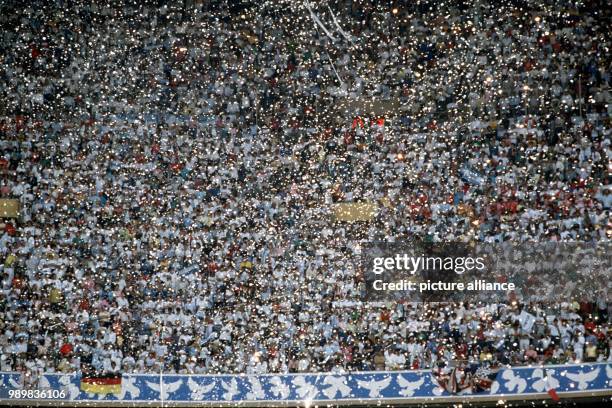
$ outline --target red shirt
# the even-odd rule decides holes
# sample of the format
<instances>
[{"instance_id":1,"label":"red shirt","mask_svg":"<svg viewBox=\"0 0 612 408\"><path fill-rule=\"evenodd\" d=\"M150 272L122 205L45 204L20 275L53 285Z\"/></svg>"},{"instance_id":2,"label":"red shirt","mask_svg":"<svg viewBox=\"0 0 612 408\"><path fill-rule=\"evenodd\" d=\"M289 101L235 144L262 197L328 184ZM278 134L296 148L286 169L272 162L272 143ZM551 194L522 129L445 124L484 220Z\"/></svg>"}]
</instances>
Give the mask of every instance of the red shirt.
<instances>
[{"instance_id":1,"label":"red shirt","mask_svg":"<svg viewBox=\"0 0 612 408\"><path fill-rule=\"evenodd\" d=\"M61 346L60 350L59 350L62 355L67 355L71 353L73 349L73 347L71 344L67 343L66 343Z\"/></svg>"}]
</instances>

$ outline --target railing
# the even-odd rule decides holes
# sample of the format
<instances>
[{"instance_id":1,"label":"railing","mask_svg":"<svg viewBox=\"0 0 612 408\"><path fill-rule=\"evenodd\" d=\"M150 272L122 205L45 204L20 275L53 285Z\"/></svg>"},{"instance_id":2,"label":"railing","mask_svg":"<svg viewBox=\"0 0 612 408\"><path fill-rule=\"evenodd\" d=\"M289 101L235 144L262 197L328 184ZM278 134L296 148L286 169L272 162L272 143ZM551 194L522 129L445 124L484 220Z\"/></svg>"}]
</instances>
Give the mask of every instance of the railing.
<instances>
[{"instance_id":1,"label":"railing","mask_svg":"<svg viewBox=\"0 0 612 408\"><path fill-rule=\"evenodd\" d=\"M79 375L43 374L37 380L37 388L28 393L28 387L23 385L21 373L0 373L0 404L11 405L25 404L50 405L64 404L73 405L135 406L154 405L183 406L200 405L284 406L291 405L312 406L322 404L364 405L379 401L383 404L402 404L434 402L487 401L541 399L551 398L548 392L552 387L561 399L568 398L603 396L612 396L612 363L586 363L578 365L566 365L519 367L500 370L490 390L480 393L473 393L468 390L453 396L438 386L429 370L388 372L368 372L348 374L321 373L317 374L221 375L131 374L123 375L120 394L88 394L80 390L80 379ZM16 390L22 390L16 398Z\"/></svg>"}]
</instances>

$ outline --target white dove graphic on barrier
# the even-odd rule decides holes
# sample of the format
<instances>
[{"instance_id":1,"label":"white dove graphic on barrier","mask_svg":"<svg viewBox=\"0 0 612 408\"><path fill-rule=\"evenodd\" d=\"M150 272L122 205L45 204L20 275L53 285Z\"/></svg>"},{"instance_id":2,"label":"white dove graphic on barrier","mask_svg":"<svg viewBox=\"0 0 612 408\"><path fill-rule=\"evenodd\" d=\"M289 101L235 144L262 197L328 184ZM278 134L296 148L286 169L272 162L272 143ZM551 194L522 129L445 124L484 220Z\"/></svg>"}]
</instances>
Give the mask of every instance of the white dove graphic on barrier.
<instances>
[{"instance_id":1,"label":"white dove graphic on barrier","mask_svg":"<svg viewBox=\"0 0 612 408\"><path fill-rule=\"evenodd\" d=\"M72 382L72 377L68 375L64 375L59 377L58 381L61 386L61 388L67 391L68 397L69 400L73 400L77 398L81 391L77 385Z\"/></svg>"},{"instance_id":2,"label":"white dove graphic on barrier","mask_svg":"<svg viewBox=\"0 0 612 408\"><path fill-rule=\"evenodd\" d=\"M345 377L341 376L326 376L323 381L323 384L331 386L321 391L327 398L331 399L335 398L339 392L342 397L346 397L351 393L351 388L345 384Z\"/></svg>"},{"instance_id":3,"label":"white dove graphic on barrier","mask_svg":"<svg viewBox=\"0 0 612 408\"><path fill-rule=\"evenodd\" d=\"M377 398L381 396L380 391L386 388L390 385L391 381L391 376L379 381L357 381L358 385L362 388L369 390L369 398Z\"/></svg>"},{"instance_id":4,"label":"white dove graphic on barrier","mask_svg":"<svg viewBox=\"0 0 612 408\"><path fill-rule=\"evenodd\" d=\"M16 389L20 389L22 388L22 384L19 383L15 378L11 377L9 377L8 382L12 387Z\"/></svg>"},{"instance_id":5,"label":"white dove graphic on barrier","mask_svg":"<svg viewBox=\"0 0 612 408\"><path fill-rule=\"evenodd\" d=\"M163 390L160 394L161 399L165 400L168 399L169 395L177 391L183 383L183 380L178 380L174 382L168 383L162 382L163 386ZM156 392L160 392L160 382L154 382L146 381L147 386Z\"/></svg>"},{"instance_id":6,"label":"white dove graphic on barrier","mask_svg":"<svg viewBox=\"0 0 612 408\"><path fill-rule=\"evenodd\" d=\"M38 379L37 384L37 388L40 389L50 389L52 388L49 381L47 377L43 375L41 375Z\"/></svg>"},{"instance_id":7,"label":"white dove graphic on barrier","mask_svg":"<svg viewBox=\"0 0 612 408\"><path fill-rule=\"evenodd\" d=\"M120 400L125 399L126 395L130 394L131 399L135 399L139 397L140 393L140 390L135 384L137 378L135 376L131 376L123 376L121 382L121 392L118 394L116 394L116 398Z\"/></svg>"},{"instance_id":8,"label":"white dove graphic on barrier","mask_svg":"<svg viewBox=\"0 0 612 408\"><path fill-rule=\"evenodd\" d=\"M224 381L220 382L223 388L226 392L223 394L223 398L228 401L233 399L235 396L239 394L238 386L237 382L235 378L232 378L230 382L228 384Z\"/></svg>"},{"instance_id":9,"label":"white dove graphic on barrier","mask_svg":"<svg viewBox=\"0 0 612 408\"><path fill-rule=\"evenodd\" d=\"M498 381L494 381L491 386L489 394L497 394L497 393L499 390L500 385Z\"/></svg>"},{"instance_id":10,"label":"white dove graphic on barrier","mask_svg":"<svg viewBox=\"0 0 612 408\"><path fill-rule=\"evenodd\" d=\"M316 387L312 384L306 381L306 379L302 376L298 376L293 379L292 383L297 387L296 392L301 399L314 399L317 393Z\"/></svg>"},{"instance_id":11,"label":"white dove graphic on barrier","mask_svg":"<svg viewBox=\"0 0 612 408\"><path fill-rule=\"evenodd\" d=\"M250 379L251 389L252 390L247 393L247 399L251 400L264 399L265 397L265 390L264 390L260 381L257 377L251 377Z\"/></svg>"},{"instance_id":12,"label":"white dove graphic on barrier","mask_svg":"<svg viewBox=\"0 0 612 408\"><path fill-rule=\"evenodd\" d=\"M418 380L413 382L409 381L404 377L398 374L397 380L398 384L402 388L399 394L405 397L413 396L416 391L422 386L425 380L422 375Z\"/></svg>"},{"instance_id":13,"label":"white dove graphic on barrier","mask_svg":"<svg viewBox=\"0 0 612 408\"><path fill-rule=\"evenodd\" d=\"M600 373L600 368L598 368L587 372L581 371L578 373L566 373L566 377L572 381L578 383L578 389L584 390L588 387L589 383L595 379Z\"/></svg>"},{"instance_id":14,"label":"white dove graphic on barrier","mask_svg":"<svg viewBox=\"0 0 612 408\"><path fill-rule=\"evenodd\" d=\"M554 378L551 372L546 373L541 369L535 369L532 374L532 379L536 380L532 385L533 389L538 392L545 392L552 388L558 388L560 384L558 380Z\"/></svg>"},{"instance_id":15,"label":"white dove graphic on barrier","mask_svg":"<svg viewBox=\"0 0 612 408\"><path fill-rule=\"evenodd\" d=\"M272 385L271 391L274 396L279 397L282 399L286 399L289 395L290 394L290 390L288 386L284 383L280 377L276 376L275 376L270 379L270 382Z\"/></svg>"},{"instance_id":16,"label":"white dove graphic on barrier","mask_svg":"<svg viewBox=\"0 0 612 408\"><path fill-rule=\"evenodd\" d=\"M505 381L506 379L505 386L509 391L519 393L523 393L527 386L527 381L523 378L519 376L515 375L514 370L504 370L501 375L501 376Z\"/></svg>"},{"instance_id":17,"label":"white dove graphic on barrier","mask_svg":"<svg viewBox=\"0 0 612 408\"><path fill-rule=\"evenodd\" d=\"M432 391L433 395L438 396L439 396L443 395L445 391L442 387L438 386L437 386L432 389Z\"/></svg>"},{"instance_id":18,"label":"white dove graphic on barrier","mask_svg":"<svg viewBox=\"0 0 612 408\"><path fill-rule=\"evenodd\" d=\"M187 381L187 385L191 392L191 399L198 400L198 401L203 400L205 394L207 394L213 390L215 386L215 381L214 381L207 385L203 385L195 381L190 377L189 377Z\"/></svg>"}]
</instances>

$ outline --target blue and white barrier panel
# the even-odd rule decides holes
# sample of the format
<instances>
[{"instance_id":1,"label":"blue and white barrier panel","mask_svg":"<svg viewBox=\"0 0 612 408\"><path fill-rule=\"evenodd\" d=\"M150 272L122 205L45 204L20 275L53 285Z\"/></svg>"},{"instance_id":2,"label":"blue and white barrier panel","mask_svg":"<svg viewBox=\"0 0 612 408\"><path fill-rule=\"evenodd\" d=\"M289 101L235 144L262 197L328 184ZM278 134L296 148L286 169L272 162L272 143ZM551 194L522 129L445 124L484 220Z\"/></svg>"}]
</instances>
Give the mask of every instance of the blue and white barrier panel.
<instances>
[{"instance_id":1,"label":"blue and white barrier panel","mask_svg":"<svg viewBox=\"0 0 612 408\"><path fill-rule=\"evenodd\" d=\"M11 372L0 373L0 404L19 404L25 401L43 404L71 403L75 404L140 405L162 402L170 406L205 405L301 405L308 406L320 403L367 404L375 401L398 403L473 400L492 400L548 398L554 397L565 398L587 396L612 396L612 363L592 363L590 364L531 367L501 368L488 388L478 393L472 386L452 392L430 370L341 374L324 373L318 374L256 375L181 375L123 374L121 382L120 392L115 394L92 394L81 391L79 375L43 374L28 386L22 374Z\"/></svg>"}]
</instances>

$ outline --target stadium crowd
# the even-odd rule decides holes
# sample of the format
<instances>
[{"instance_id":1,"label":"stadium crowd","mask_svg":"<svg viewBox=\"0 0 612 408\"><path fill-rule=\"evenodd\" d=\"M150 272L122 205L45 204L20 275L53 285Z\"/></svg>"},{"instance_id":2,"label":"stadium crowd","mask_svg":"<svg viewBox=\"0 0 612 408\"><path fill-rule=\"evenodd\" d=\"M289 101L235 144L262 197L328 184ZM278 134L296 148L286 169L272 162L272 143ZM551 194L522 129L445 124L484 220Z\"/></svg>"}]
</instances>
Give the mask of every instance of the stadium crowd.
<instances>
[{"instance_id":1,"label":"stadium crowd","mask_svg":"<svg viewBox=\"0 0 612 408\"><path fill-rule=\"evenodd\" d=\"M363 303L364 280L355 260L363 240L399 241L416 237L435 242L609 241L610 230L610 10L604 2L544 1L533 2L344 0L329 2L267 1L256 4L235 1L119 2L34 0L24 4L11 0L0 5L0 123L0 195L20 200L20 218L5 218L0 244L0 372L18 370L71 372L88 369L117 372L241 373L389 370L432 367L439 358L514 364L611 361L608 292L552 304L533 299L496 304ZM342 202L373 202L379 209L370 221L348 222L334 219L330 206ZM398 108L373 114L351 102L359 99Z\"/></svg>"}]
</instances>

